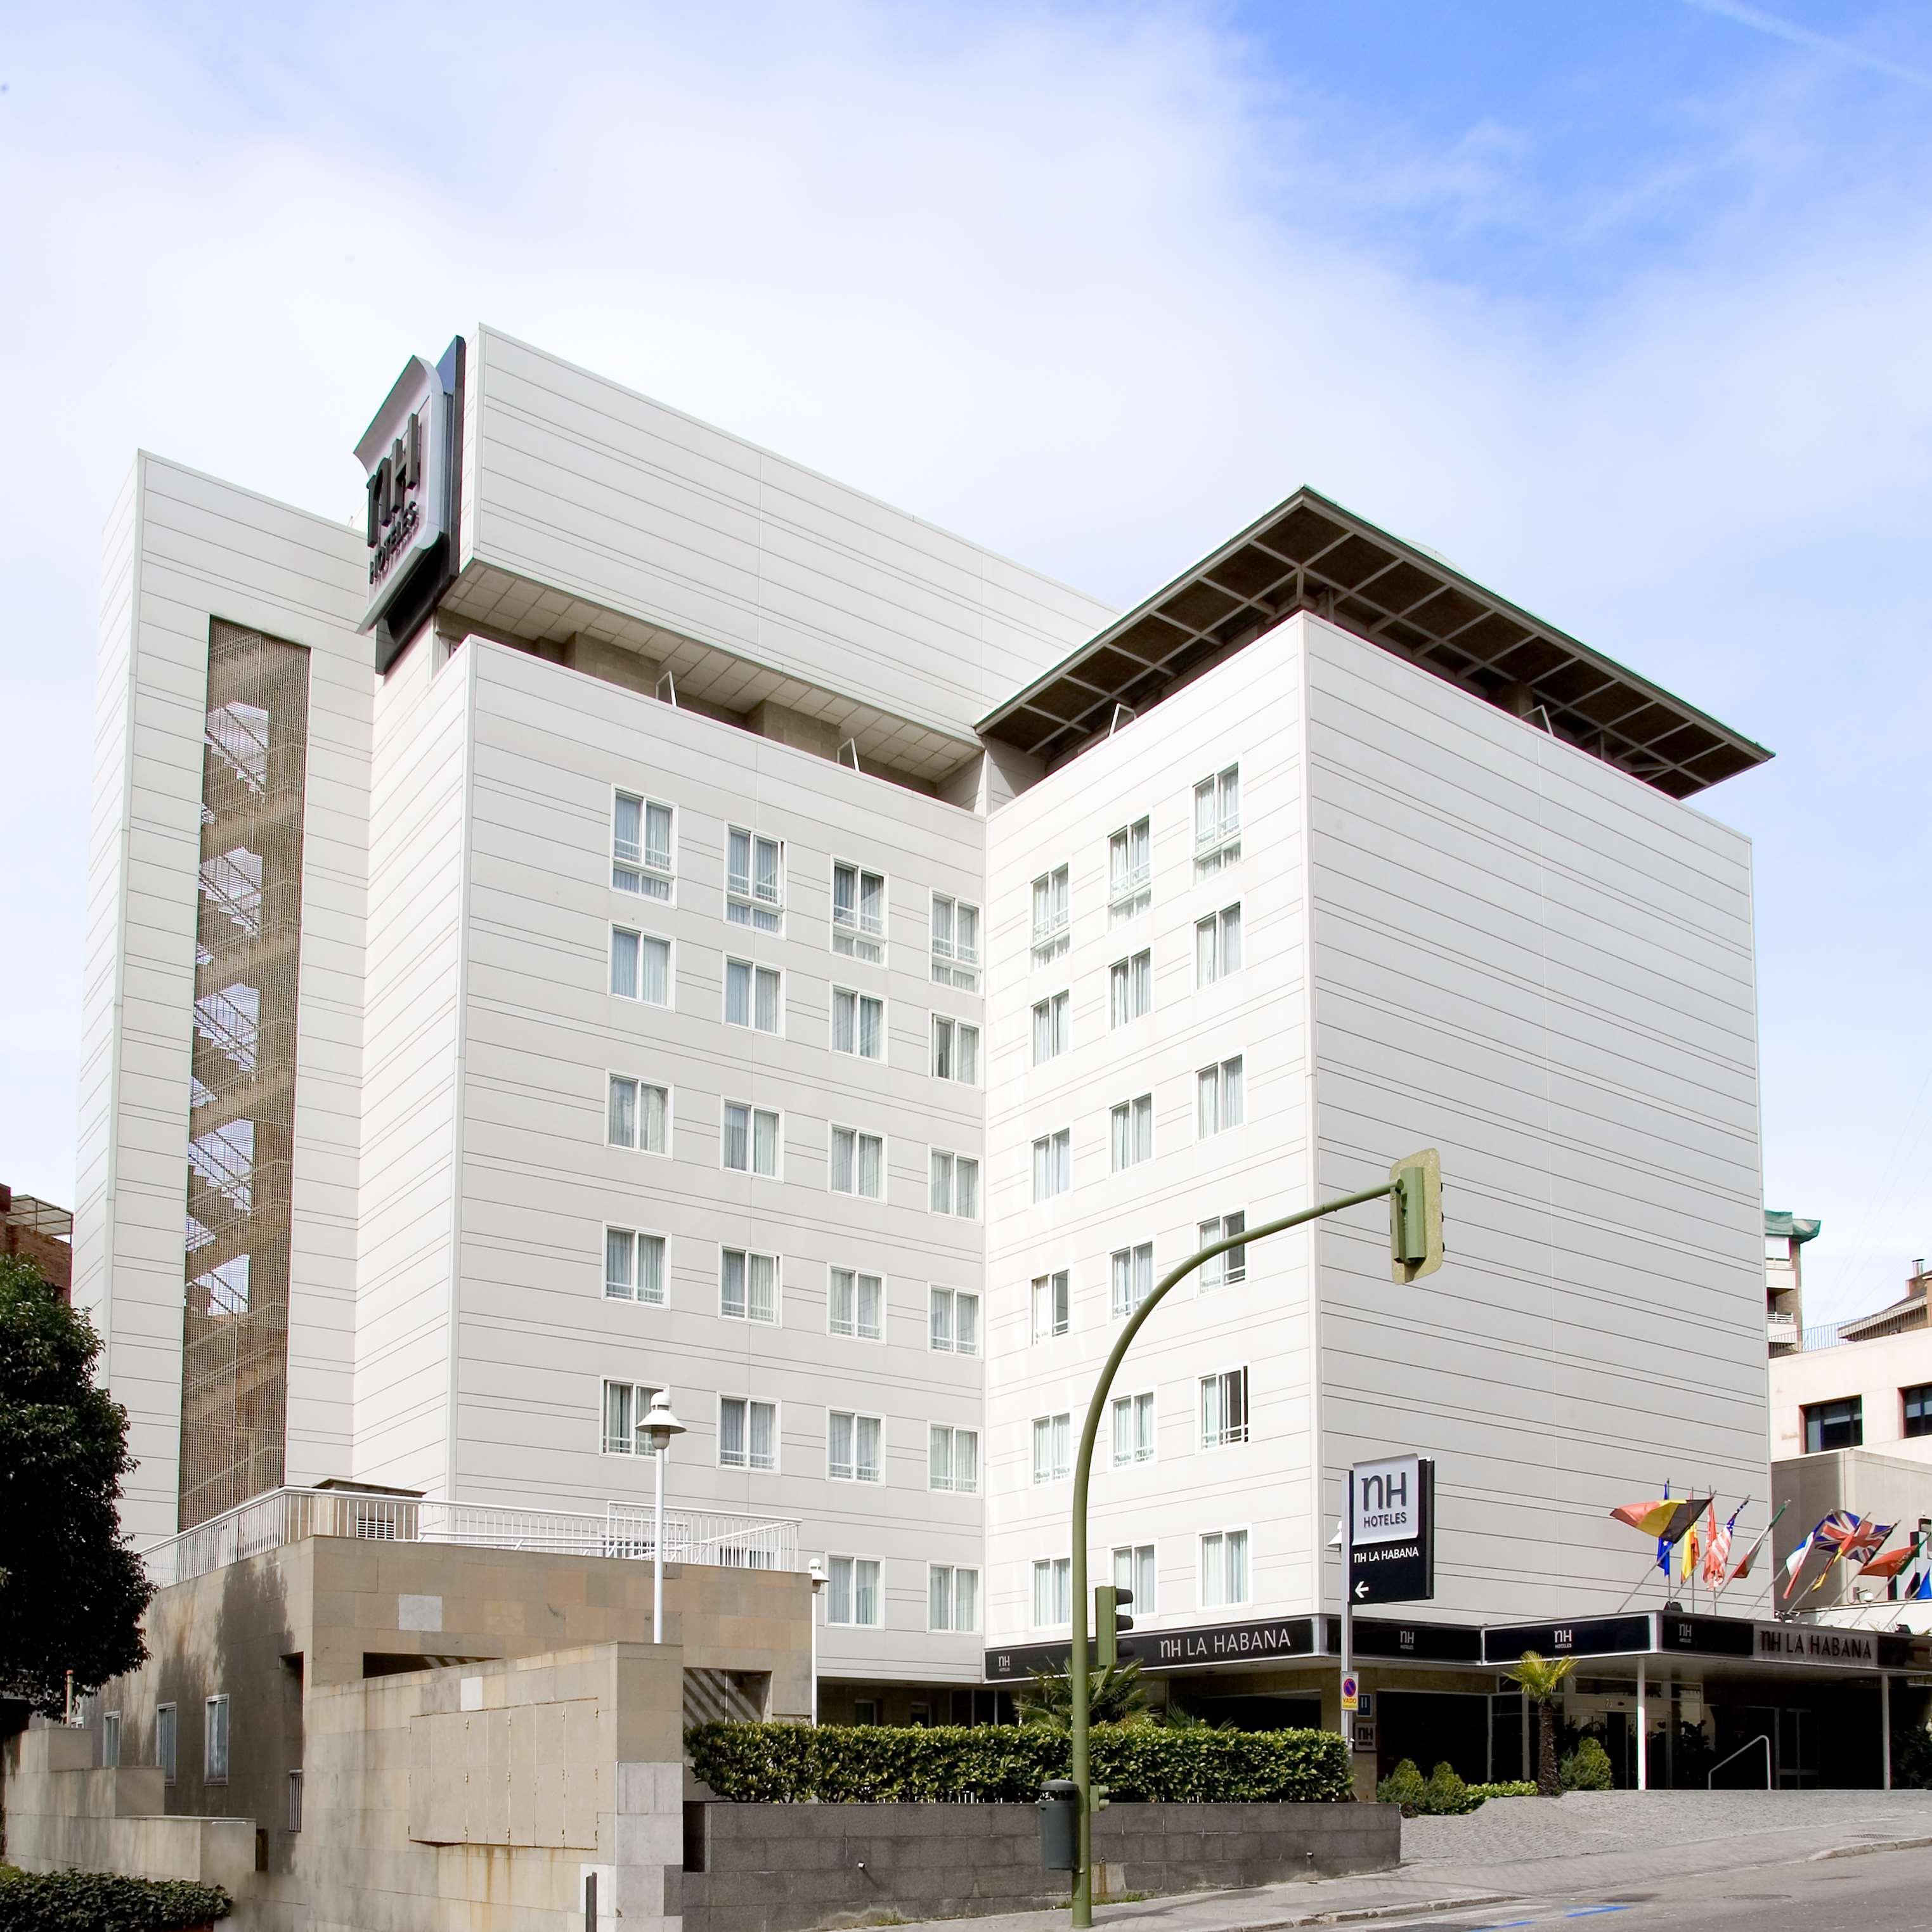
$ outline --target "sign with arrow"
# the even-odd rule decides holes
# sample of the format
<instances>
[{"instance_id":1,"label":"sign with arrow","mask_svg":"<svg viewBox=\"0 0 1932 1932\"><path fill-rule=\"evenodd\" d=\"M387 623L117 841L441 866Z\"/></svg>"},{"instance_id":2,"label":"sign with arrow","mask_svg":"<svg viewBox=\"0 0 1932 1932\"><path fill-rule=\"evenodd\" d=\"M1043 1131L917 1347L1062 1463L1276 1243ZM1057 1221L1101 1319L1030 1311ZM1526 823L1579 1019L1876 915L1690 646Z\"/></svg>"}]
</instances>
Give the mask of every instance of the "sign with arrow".
<instances>
[{"instance_id":1,"label":"sign with arrow","mask_svg":"<svg viewBox=\"0 0 1932 1932\"><path fill-rule=\"evenodd\" d=\"M1434 1463L1431 1458L1405 1456L1353 1466L1349 1478L1348 1590L1352 1604L1358 1606L1429 1600L1433 1597Z\"/></svg>"}]
</instances>

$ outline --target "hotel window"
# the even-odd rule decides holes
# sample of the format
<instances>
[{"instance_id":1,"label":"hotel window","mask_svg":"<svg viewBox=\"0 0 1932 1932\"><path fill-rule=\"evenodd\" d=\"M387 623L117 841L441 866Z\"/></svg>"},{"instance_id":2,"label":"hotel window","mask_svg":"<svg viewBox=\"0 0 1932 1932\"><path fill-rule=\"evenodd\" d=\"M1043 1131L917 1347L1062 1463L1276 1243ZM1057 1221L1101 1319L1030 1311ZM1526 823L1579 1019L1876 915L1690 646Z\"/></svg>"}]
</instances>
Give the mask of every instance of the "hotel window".
<instances>
[{"instance_id":1,"label":"hotel window","mask_svg":"<svg viewBox=\"0 0 1932 1932\"><path fill-rule=\"evenodd\" d=\"M932 1351L974 1356L979 1354L980 1298L977 1294L934 1287L930 1290L929 1316L929 1343Z\"/></svg>"},{"instance_id":2,"label":"hotel window","mask_svg":"<svg viewBox=\"0 0 1932 1932\"><path fill-rule=\"evenodd\" d=\"M1154 1454L1154 1394L1151 1390L1114 1398L1111 1405L1113 1463L1118 1467L1153 1460Z\"/></svg>"},{"instance_id":3,"label":"hotel window","mask_svg":"<svg viewBox=\"0 0 1932 1932\"><path fill-rule=\"evenodd\" d=\"M1249 1370L1244 1366L1202 1377L1199 1384L1202 1444L1208 1449L1249 1441Z\"/></svg>"},{"instance_id":4,"label":"hotel window","mask_svg":"<svg viewBox=\"0 0 1932 1932\"><path fill-rule=\"evenodd\" d=\"M609 1226L606 1231L604 1292L606 1298L662 1305L665 1300L665 1238L661 1235Z\"/></svg>"},{"instance_id":5,"label":"hotel window","mask_svg":"<svg viewBox=\"0 0 1932 1932\"><path fill-rule=\"evenodd\" d=\"M1064 1270L1034 1278L1031 1285L1032 1336L1036 1342L1067 1334L1070 1326L1070 1275Z\"/></svg>"},{"instance_id":6,"label":"hotel window","mask_svg":"<svg viewBox=\"0 0 1932 1932\"><path fill-rule=\"evenodd\" d=\"M656 1387L606 1380L603 1384L603 1451L605 1454L649 1456L653 1454L643 1429L651 1401L658 1392Z\"/></svg>"},{"instance_id":7,"label":"hotel window","mask_svg":"<svg viewBox=\"0 0 1932 1932\"><path fill-rule=\"evenodd\" d=\"M1070 1557L1036 1560L1033 1565L1032 1623L1037 1628L1070 1624Z\"/></svg>"},{"instance_id":8,"label":"hotel window","mask_svg":"<svg viewBox=\"0 0 1932 1932\"><path fill-rule=\"evenodd\" d=\"M611 882L614 889L667 902L672 897L674 875L673 813L670 806L620 791L616 794L613 824Z\"/></svg>"},{"instance_id":9,"label":"hotel window","mask_svg":"<svg viewBox=\"0 0 1932 1932\"><path fill-rule=\"evenodd\" d=\"M104 1768L112 1768L118 1767L120 1756L122 1715L118 1711L104 1713L102 1718L102 1764Z\"/></svg>"},{"instance_id":10,"label":"hotel window","mask_svg":"<svg viewBox=\"0 0 1932 1932\"><path fill-rule=\"evenodd\" d=\"M760 1472L774 1472L777 1467L778 1414L776 1404L747 1399L720 1396L718 1414L718 1460L721 1466Z\"/></svg>"},{"instance_id":11,"label":"hotel window","mask_svg":"<svg viewBox=\"0 0 1932 1932\"><path fill-rule=\"evenodd\" d=\"M1198 986L1205 987L1238 970L1242 964L1240 904L1238 902L1197 922L1196 951Z\"/></svg>"},{"instance_id":12,"label":"hotel window","mask_svg":"<svg viewBox=\"0 0 1932 1932\"><path fill-rule=\"evenodd\" d=\"M1037 1066L1058 1056L1068 1048L1070 1030L1070 992L1063 991L1034 1004L1032 1009L1033 1064Z\"/></svg>"},{"instance_id":13,"label":"hotel window","mask_svg":"<svg viewBox=\"0 0 1932 1932\"><path fill-rule=\"evenodd\" d=\"M1070 908L1068 867L1064 865L1034 880L1032 888L1032 960L1036 966L1045 964L1065 953L1070 944Z\"/></svg>"},{"instance_id":14,"label":"hotel window","mask_svg":"<svg viewBox=\"0 0 1932 1932\"><path fill-rule=\"evenodd\" d=\"M883 1624L880 1585L880 1565L878 1560L832 1555L827 1558L826 1622L832 1624L878 1627ZM876 1705L872 1718L859 1720L877 1722Z\"/></svg>"},{"instance_id":15,"label":"hotel window","mask_svg":"<svg viewBox=\"0 0 1932 1932\"><path fill-rule=\"evenodd\" d=\"M1151 976L1150 950L1146 950L1114 963L1109 970L1109 1025L1114 1029L1146 1014L1151 1007Z\"/></svg>"},{"instance_id":16,"label":"hotel window","mask_svg":"<svg viewBox=\"0 0 1932 1932\"><path fill-rule=\"evenodd\" d=\"M1110 1114L1112 1162L1114 1172L1150 1160L1153 1151L1153 1104L1150 1094L1113 1106Z\"/></svg>"},{"instance_id":17,"label":"hotel window","mask_svg":"<svg viewBox=\"0 0 1932 1932\"><path fill-rule=\"evenodd\" d=\"M1070 1130L1064 1129L1032 1142L1033 1198L1035 1202L1042 1202L1070 1190Z\"/></svg>"},{"instance_id":18,"label":"hotel window","mask_svg":"<svg viewBox=\"0 0 1932 1932\"><path fill-rule=\"evenodd\" d=\"M1148 908L1150 902L1150 834L1149 818L1144 817L1110 836L1108 853L1109 904L1110 925L1133 918Z\"/></svg>"},{"instance_id":19,"label":"hotel window","mask_svg":"<svg viewBox=\"0 0 1932 1932\"><path fill-rule=\"evenodd\" d=\"M226 1783L229 1776L230 1740L230 1700L226 1694L216 1694L205 1700L205 1780L208 1784Z\"/></svg>"},{"instance_id":20,"label":"hotel window","mask_svg":"<svg viewBox=\"0 0 1932 1932\"><path fill-rule=\"evenodd\" d=\"M608 1142L611 1145L658 1154L667 1153L669 1094L665 1088L629 1077L613 1074L609 1077L607 1128Z\"/></svg>"},{"instance_id":21,"label":"hotel window","mask_svg":"<svg viewBox=\"0 0 1932 1932\"><path fill-rule=\"evenodd\" d=\"M879 1417L836 1411L828 1412L828 1476L832 1479L878 1484L883 1481L881 1453L882 1420Z\"/></svg>"},{"instance_id":22,"label":"hotel window","mask_svg":"<svg viewBox=\"0 0 1932 1932\"><path fill-rule=\"evenodd\" d=\"M1244 1057L1238 1054L1215 1065L1201 1069L1197 1073L1197 1135L1202 1139L1242 1124L1244 1118Z\"/></svg>"},{"instance_id":23,"label":"hotel window","mask_svg":"<svg viewBox=\"0 0 1932 1932\"><path fill-rule=\"evenodd\" d=\"M885 912L885 882L882 875L843 862L834 864L832 878L832 946L835 952L874 964L884 959Z\"/></svg>"},{"instance_id":24,"label":"hotel window","mask_svg":"<svg viewBox=\"0 0 1932 1932\"><path fill-rule=\"evenodd\" d=\"M831 1135L830 1186L832 1191L874 1199L883 1198L884 1170L884 1141L880 1136L845 1127L833 1126Z\"/></svg>"},{"instance_id":25,"label":"hotel window","mask_svg":"<svg viewBox=\"0 0 1932 1932\"><path fill-rule=\"evenodd\" d=\"M722 1166L728 1169L776 1178L778 1166L779 1118L777 1113L740 1103L726 1102L723 1109Z\"/></svg>"},{"instance_id":26,"label":"hotel window","mask_svg":"<svg viewBox=\"0 0 1932 1932\"><path fill-rule=\"evenodd\" d=\"M177 1707L171 1702L157 1706L155 1764L164 1771L164 1783L173 1784L176 1775Z\"/></svg>"},{"instance_id":27,"label":"hotel window","mask_svg":"<svg viewBox=\"0 0 1932 1932\"><path fill-rule=\"evenodd\" d=\"M881 999L834 987L832 997L832 1049L836 1052L875 1060L883 1058L884 1037L884 1003Z\"/></svg>"},{"instance_id":28,"label":"hotel window","mask_svg":"<svg viewBox=\"0 0 1932 1932\"><path fill-rule=\"evenodd\" d=\"M861 1698L854 1700L854 1723L855 1726L875 1726L881 1723L880 1700Z\"/></svg>"},{"instance_id":29,"label":"hotel window","mask_svg":"<svg viewBox=\"0 0 1932 1932\"><path fill-rule=\"evenodd\" d=\"M979 1027L946 1016L935 1015L932 1016L932 1071L934 1077L970 1084L977 1084L980 1040Z\"/></svg>"},{"instance_id":30,"label":"hotel window","mask_svg":"<svg viewBox=\"0 0 1932 1932\"><path fill-rule=\"evenodd\" d=\"M1863 1446L1862 1397L1854 1396L1802 1407L1806 1454Z\"/></svg>"},{"instance_id":31,"label":"hotel window","mask_svg":"<svg viewBox=\"0 0 1932 1932\"><path fill-rule=\"evenodd\" d=\"M1133 1593L1133 1611L1136 1616L1152 1615L1156 1608L1155 1545L1148 1544L1114 1549L1112 1553L1114 1586L1118 1588L1130 1589Z\"/></svg>"},{"instance_id":32,"label":"hotel window","mask_svg":"<svg viewBox=\"0 0 1932 1932\"><path fill-rule=\"evenodd\" d=\"M929 1426L929 1489L933 1491L967 1494L977 1493L979 1485L979 1435L976 1430L937 1424Z\"/></svg>"},{"instance_id":33,"label":"hotel window","mask_svg":"<svg viewBox=\"0 0 1932 1932\"><path fill-rule=\"evenodd\" d=\"M1072 1459L1070 1412L1034 1419L1032 1424L1032 1481L1037 1485L1070 1478Z\"/></svg>"},{"instance_id":34,"label":"hotel window","mask_svg":"<svg viewBox=\"0 0 1932 1932\"><path fill-rule=\"evenodd\" d=\"M781 932L783 922L783 843L733 826L728 833L728 878L726 914L728 922L769 932Z\"/></svg>"},{"instance_id":35,"label":"hotel window","mask_svg":"<svg viewBox=\"0 0 1932 1932\"><path fill-rule=\"evenodd\" d=\"M780 973L776 969L728 957L725 962L725 1023L774 1035L780 1032L782 1006Z\"/></svg>"},{"instance_id":36,"label":"hotel window","mask_svg":"<svg viewBox=\"0 0 1932 1932\"><path fill-rule=\"evenodd\" d=\"M1152 1243L1144 1243L1114 1252L1111 1257L1111 1313L1114 1319L1124 1318L1138 1308L1152 1292L1154 1279Z\"/></svg>"},{"instance_id":37,"label":"hotel window","mask_svg":"<svg viewBox=\"0 0 1932 1932\"><path fill-rule=\"evenodd\" d=\"M1204 1534L1200 1539L1200 1603L1204 1609L1241 1604L1249 1600L1248 1532L1244 1528Z\"/></svg>"},{"instance_id":38,"label":"hotel window","mask_svg":"<svg viewBox=\"0 0 1932 1932\"><path fill-rule=\"evenodd\" d=\"M884 1339L883 1279L878 1275L836 1268L830 1270L828 1322L830 1334L874 1340Z\"/></svg>"},{"instance_id":39,"label":"hotel window","mask_svg":"<svg viewBox=\"0 0 1932 1932\"><path fill-rule=\"evenodd\" d=\"M1243 1245L1231 1248L1204 1262L1198 1271L1199 1288L1204 1292L1243 1282L1246 1277L1246 1247ZM1245 1212L1236 1211L1198 1223L1197 1248L1243 1232L1245 1228Z\"/></svg>"},{"instance_id":40,"label":"hotel window","mask_svg":"<svg viewBox=\"0 0 1932 1932\"><path fill-rule=\"evenodd\" d=\"M977 1159L935 1149L931 1152L930 1208L932 1212L970 1219L979 1218L980 1163Z\"/></svg>"},{"instance_id":41,"label":"hotel window","mask_svg":"<svg viewBox=\"0 0 1932 1932\"><path fill-rule=\"evenodd\" d=\"M935 1564L928 1568L928 1628L934 1631L974 1632L978 1628L979 1572L975 1569Z\"/></svg>"},{"instance_id":42,"label":"hotel window","mask_svg":"<svg viewBox=\"0 0 1932 1932\"><path fill-rule=\"evenodd\" d=\"M1195 865L1197 878L1207 876L1239 860L1240 851L1239 765L1233 765L1198 783L1194 788L1195 827Z\"/></svg>"},{"instance_id":43,"label":"hotel window","mask_svg":"<svg viewBox=\"0 0 1932 1932\"><path fill-rule=\"evenodd\" d=\"M610 992L616 996L664 1006L670 1004L670 950L669 941L621 927L611 928Z\"/></svg>"},{"instance_id":44,"label":"hotel window","mask_svg":"<svg viewBox=\"0 0 1932 1932\"><path fill-rule=\"evenodd\" d=\"M725 1248L722 1252L720 1312L724 1317L776 1325L779 1320L779 1262L776 1256Z\"/></svg>"},{"instance_id":45,"label":"hotel window","mask_svg":"<svg viewBox=\"0 0 1932 1932\"><path fill-rule=\"evenodd\" d=\"M1903 1435L1908 1438L1932 1435L1932 1384L1928 1384L1901 1388Z\"/></svg>"},{"instance_id":46,"label":"hotel window","mask_svg":"<svg viewBox=\"0 0 1932 1932\"><path fill-rule=\"evenodd\" d=\"M947 896L934 893L932 898L931 924L932 979L934 982L968 992L977 991L979 982L980 908Z\"/></svg>"}]
</instances>

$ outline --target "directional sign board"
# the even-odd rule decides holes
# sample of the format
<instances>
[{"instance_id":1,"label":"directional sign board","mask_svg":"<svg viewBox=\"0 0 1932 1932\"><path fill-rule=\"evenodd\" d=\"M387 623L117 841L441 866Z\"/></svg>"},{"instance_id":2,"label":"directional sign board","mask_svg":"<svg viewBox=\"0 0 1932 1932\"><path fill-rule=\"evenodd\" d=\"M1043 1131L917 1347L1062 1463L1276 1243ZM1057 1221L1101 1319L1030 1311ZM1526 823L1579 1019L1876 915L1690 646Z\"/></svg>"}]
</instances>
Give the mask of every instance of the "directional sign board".
<instances>
[{"instance_id":1,"label":"directional sign board","mask_svg":"<svg viewBox=\"0 0 1932 1932\"><path fill-rule=\"evenodd\" d=\"M1426 1600L1433 1598L1433 1462L1432 1459L1410 1456L1355 1464L1349 1474L1348 1592L1354 1606Z\"/></svg>"}]
</instances>

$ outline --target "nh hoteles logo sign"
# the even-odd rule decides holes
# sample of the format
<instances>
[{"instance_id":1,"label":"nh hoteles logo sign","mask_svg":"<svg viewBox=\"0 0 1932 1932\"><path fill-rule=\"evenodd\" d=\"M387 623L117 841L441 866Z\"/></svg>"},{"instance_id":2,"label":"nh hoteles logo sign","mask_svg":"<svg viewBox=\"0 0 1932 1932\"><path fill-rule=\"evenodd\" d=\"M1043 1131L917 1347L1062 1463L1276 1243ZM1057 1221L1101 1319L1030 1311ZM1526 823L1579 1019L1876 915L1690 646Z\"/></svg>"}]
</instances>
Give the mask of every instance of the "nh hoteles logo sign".
<instances>
[{"instance_id":1,"label":"nh hoteles logo sign","mask_svg":"<svg viewBox=\"0 0 1932 1932\"><path fill-rule=\"evenodd\" d=\"M444 578L455 510L455 410L460 364L460 338L437 365L418 356L410 360L356 448L366 476L365 519L369 598L358 628L368 631L394 610L399 628L413 631L432 603L438 584L420 579ZM388 640L392 649L404 640Z\"/></svg>"}]
</instances>

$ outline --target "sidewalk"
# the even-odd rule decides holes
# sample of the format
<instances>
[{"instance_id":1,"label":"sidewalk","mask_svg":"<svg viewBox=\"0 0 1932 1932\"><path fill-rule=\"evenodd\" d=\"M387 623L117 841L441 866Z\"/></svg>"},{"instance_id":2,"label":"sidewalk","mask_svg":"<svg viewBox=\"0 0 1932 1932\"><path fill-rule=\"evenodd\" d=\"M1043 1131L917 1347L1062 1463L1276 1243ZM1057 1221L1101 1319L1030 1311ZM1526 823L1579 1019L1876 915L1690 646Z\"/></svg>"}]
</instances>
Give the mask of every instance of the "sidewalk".
<instances>
[{"instance_id":1,"label":"sidewalk","mask_svg":"<svg viewBox=\"0 0 1932 1932\"><path fill-rule=\"evenodd\" d=\"M1646 1897L1667 1892L1672 1882L1706 1874L1805 1860L1826 1852L1932 1837L1932 1792L1575 1792L1560 1800L1497 1799L1463 1818L1413 1820L1404 1824L1404 1862L1398 1870L1357 1877L1181 1894L1095 1908L1095 1923L1112 1932L1273 1932L1282 1928L1410 1916L1507 1900L1607 1898L1638 1888ZM1065 1923L1064 1908L942 1922L956 1932L1048 1932Z\"/></svg>"}]
</instances>

